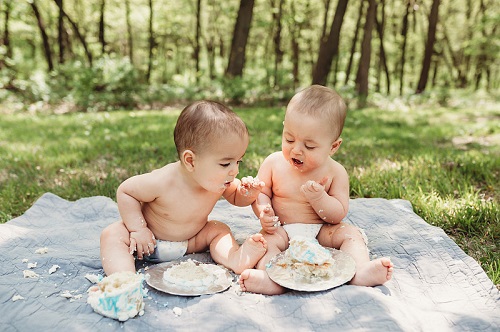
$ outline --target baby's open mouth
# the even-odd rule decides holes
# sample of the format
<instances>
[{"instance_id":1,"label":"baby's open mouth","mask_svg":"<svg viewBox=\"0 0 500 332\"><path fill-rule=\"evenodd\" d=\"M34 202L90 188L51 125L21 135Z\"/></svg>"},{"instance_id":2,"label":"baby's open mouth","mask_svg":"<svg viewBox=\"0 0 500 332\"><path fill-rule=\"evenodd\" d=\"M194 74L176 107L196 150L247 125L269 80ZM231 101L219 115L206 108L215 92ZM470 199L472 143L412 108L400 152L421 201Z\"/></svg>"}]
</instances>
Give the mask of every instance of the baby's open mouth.
<instances>
[{"instance_id":1,"label":"baby's open mouth","mask_svg":"<svg viewBox=\"0 0 500 332\"><path fill-rule=\"evenodd\" d=\"M299 160L295 158L292 158L292 161L294 165L298 166L303 164L303 161Z\"/></svg>"}]
</instances>

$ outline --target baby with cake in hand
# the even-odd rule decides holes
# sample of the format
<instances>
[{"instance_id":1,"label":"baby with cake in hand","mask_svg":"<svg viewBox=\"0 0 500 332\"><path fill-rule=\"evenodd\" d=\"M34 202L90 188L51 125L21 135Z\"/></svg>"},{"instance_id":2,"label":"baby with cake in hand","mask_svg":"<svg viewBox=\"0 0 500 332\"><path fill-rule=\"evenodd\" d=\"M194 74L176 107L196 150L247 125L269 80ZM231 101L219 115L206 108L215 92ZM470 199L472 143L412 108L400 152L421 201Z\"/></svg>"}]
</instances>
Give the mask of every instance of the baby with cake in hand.
<instances>
[{"instance_id":1,"label":"baby with cake in hand","mask_svg":"<svg viewBox=\"0 0 500 332\"><path fill-rule=\"evenodd\" d=\"M284 293L286 289L272 281L266 273L266 264L277 254L287 249L291 240L298 238L302 240L306 237L324 246L339 249L352 256L356 264L356 272L350 283L354 285L371 286L380 285L392 278L393 264L387 256L370 261L368 250L362 234L358 228L342 222L348 211L349 197L349 181L347 172L341 164L331 158L339 148L342 142L341 134L346 116L346 105L340 96L333 90L319 85L313 85L296 94L290 101L286 108L282 138L282 151L273 153L265 159L258 172L258 178L266 184L253 206L254 211L260 220L264 237L267 242L267 251L257 265L257 269L248 269L242 272L239 282L242 290L251 292L271 295Z\"/></svg>"},{"instance_id":2,"label":"baby with cake in hand","mask_svg":"<svg viewBox=\"0 0 500 332\"><path fill-rule=\"evenodd\" d=\"M266 252L266 242L262 234L258 233L251 236L240 246L235 240L228 226L221 222L207 219L210 213L221 196L236 206L247 206L253 203L262 189L263 183L251 177L237 179L238 169L249 143L249 135L246 125L234 112L222 104L211 101L199 101L187 106L179 116L174 132L174 138L179 160L145 174L134 176L124 181L117 190L117 203L122 220L107 226L101 234L101 260L106 275L127 271L135 273L135 256L140 260L144 259L154 262L162 262L175 260L187 253L205 252L208 248L214 261L239 274L246 269L253 268Z\"/></svg>"}]
</instances>

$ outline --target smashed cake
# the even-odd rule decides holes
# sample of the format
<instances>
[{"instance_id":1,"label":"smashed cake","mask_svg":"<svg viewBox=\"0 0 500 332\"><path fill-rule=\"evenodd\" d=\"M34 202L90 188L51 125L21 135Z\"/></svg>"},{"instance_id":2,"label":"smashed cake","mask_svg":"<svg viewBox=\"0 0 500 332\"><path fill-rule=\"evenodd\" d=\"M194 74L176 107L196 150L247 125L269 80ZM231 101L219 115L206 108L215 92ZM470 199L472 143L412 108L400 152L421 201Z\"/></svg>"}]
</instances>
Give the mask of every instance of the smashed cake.
<instances>
[{"instance_id":1,"label":"smashed cake","mask_svg":"<svg viewBox=\"0 0 500 332\"><path fill-rule=\"evenodd\" d=\"M143 298L145 294L142 283L144 279L143 275L130 272L118 272L104 278L98 283L96 288L90 288L87 301L96 312L104 316L119 320L120 321L125 321L136 316L144 314L144 305Z\"/></svg>"}]
</instances>

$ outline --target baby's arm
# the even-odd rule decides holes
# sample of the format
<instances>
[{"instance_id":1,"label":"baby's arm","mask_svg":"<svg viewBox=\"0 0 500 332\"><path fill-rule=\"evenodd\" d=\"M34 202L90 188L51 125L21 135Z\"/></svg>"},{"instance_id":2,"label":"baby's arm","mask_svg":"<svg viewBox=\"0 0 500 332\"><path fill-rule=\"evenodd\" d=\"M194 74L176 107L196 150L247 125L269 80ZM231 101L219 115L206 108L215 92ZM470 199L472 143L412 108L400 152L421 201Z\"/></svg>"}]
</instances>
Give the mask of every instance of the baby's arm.
<instances>
[{"instance_id":1,"label":"baby's arm","mask_svg":"<svg viewBox=\"0 0 500 332\"><path fill-rule=\"evenodd\" d=\"M327 223L336 224L340 222L347 215L349 200L349 183L347 173L343 167L339 165L338 169L336 169L336 173L328 192L325 191L325 184L329 181L328 177L323 178L320 182L312 181L313 180L307 182L301 187L301 191L311 205L311 206L322 220Z\"/></svg>"},{"instance_id":2,"label":"baby's arm","mask_svg":"<svg viewBox=\"0 0 500 332\"><path fill-rule=\"evenodd\" d=\"M232 204L238 206L247 206L252 204L257 198L261 191L264 186L264 182L260 181L257 177L255 178L249 176L241 179L241 181L235 178L229 188L223 193L223 197Z\"/></svg>"},{"instance_id":3,"label":"baby's arm","mask_svg":"<svg viewBox=\"0 0 500 332\"><path fill-rule=\"evenodd\" d=\"M150 184L153 176L149 173L132 177L126 180L118 187L117 194L117 198L118 208L123 221L130 234L130 245L129 249L131 254L137 250L137 258L142 259L144 254L148 254L154 251L154 247L156 243L153 233L149 229L142 213L142 206L141 202L149 202L157 198L151 194L155 190L147 190L151 188Z\"/></svg>"},{"instance_id":4,"label":"baby's arm","mask_svg":"<svg viewBox=\"0 0 500 332\"><path fill-rule=\"evenodd\" d=\"M271 199L265 193L261 193L255 202L252 206L255 214L258 216L263 230L267 233L272 234L276 232L277 226L279 226L279 221L278 216L276 216L271 204Z\"/></svg>"}]
</instances>

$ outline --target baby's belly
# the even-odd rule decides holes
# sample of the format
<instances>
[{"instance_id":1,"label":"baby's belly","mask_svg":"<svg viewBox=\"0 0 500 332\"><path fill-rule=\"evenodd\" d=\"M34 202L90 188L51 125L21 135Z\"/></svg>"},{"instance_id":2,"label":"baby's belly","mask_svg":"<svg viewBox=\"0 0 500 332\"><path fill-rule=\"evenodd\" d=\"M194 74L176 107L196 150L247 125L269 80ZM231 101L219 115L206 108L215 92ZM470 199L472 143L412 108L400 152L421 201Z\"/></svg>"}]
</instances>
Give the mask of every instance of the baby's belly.
<instances>
[{"instance_id":1,"label":"baby's belly","mask_svg":"<svg viewBox=\"0 0 500 332\"><path fill-rule=\"evenodd\" d=\"M299 223L324 223L308 203L302 202L293 201L289 199L284 199L274 198L273 201L273 208L275 213L279 218L279 219L282 224Z\"/></svg>"},{"instance_id":2,"label":"baby's belly","mask_svg":"<svg viewBox=\"0 0 500 332\"><path fill-rule=\"evenodd\" d=\"M154 215L145 215L145 219L147 220L148 226L155 236L155 239L171 241L182 241L192 239L206 224L208 219L192 220L175 221L164 218L159 218Z\"/></svg>"}]
</instances>

